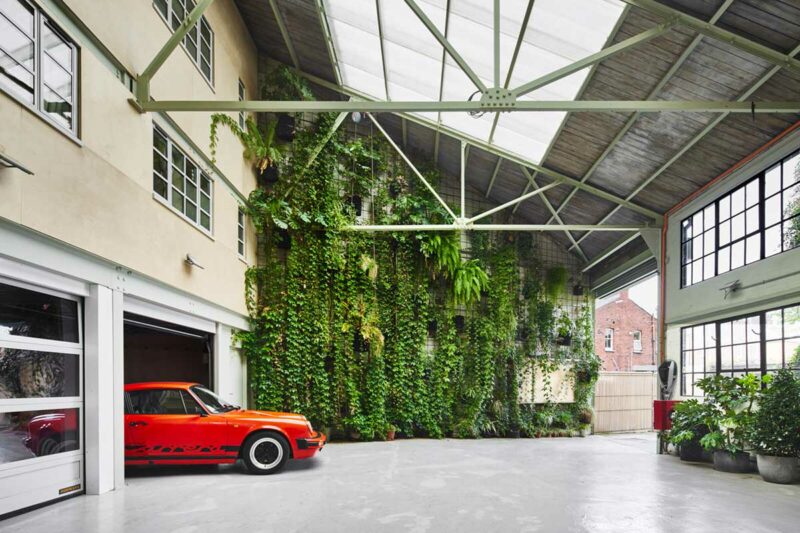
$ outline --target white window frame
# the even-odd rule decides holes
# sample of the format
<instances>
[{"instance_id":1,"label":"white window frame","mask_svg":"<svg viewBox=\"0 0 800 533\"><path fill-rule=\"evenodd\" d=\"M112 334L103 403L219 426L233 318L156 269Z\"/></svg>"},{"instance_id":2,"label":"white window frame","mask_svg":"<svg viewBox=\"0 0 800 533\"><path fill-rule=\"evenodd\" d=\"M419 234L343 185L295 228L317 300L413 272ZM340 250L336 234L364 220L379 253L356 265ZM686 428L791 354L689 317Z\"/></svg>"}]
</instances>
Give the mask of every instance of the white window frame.
<instances>
[{"instance_id":1,"label":"white window frame","mask_svg":"<svg viewBox=\"0 0 800 533\"><path fill-rule=\"evenodd\" d=\"M164 130L155 124L152 129L166 140L166 154L163 154L153 145L153 183L157 179L166 180L167 194L166 198L156 191L153 184L153 197L162 204L178 215L197 229L213 239L214 219L214 180L210 173L203 170L186 151L179 146ZM173 151L178 151L187 161L197 168L198 172L196 187L197 191L193 202L196 207L196 219L190 218L185 212L185 202L183 211L176 208L173 204L173 174L174 170ZM155 152L167 159L167 176L162 176L155 168ZM203 195L202 186L203 177L207 179L209 184L208 198L209 202L208 210L202 208L201 199ZM209 216L209 228L204 227L200 222L203 212ZM186 173L180 172L184 179L184 198L188 198L185 192L186 186Z\"/></svg>"},{"instance_id":2,"label":"white window frame","mask_svg":"<svg viewBox=\"0 0 800 533\"><path fill-rule=\"evenodd\" d=\"M246 213L243 207L239 205L237 213L237 254L241 259L245 259L246 255Z\"/></svg>"},{"instance_id":3,"label":"white window frame","mask_svg":"<svg viewBox=\"0 0 800 533\"><path fill-rule=\"evenodd\" d=\"M215 65L215 34L204 14L195 26L188 32L186 36L181 42L182 47L202 76L213 90L215 75L214 77ZM171 32L174 32L177 28L169 21L174 18L177 19L173 9L173 0L163 0L165 5L166 13L157 5L158 1L153 0L152 5L155 10ZM209 75L204 72L201 65L205 58L202 52L202 43L204 42L208 45L209 51L208 59L209 69ZM194 0L176 0L184 7L184 20L195 6ZM193 55L186 45L187 40L192 40L195 47L195 52ZM202 34L202 26L207 27L210 40L204 38Z\"/></svg>"},{"instance_id":4,"label":"white window frame","mask_svg":"<svg viewBox=\"0 0 800 533\"><path fill-rule=\"evenodd\" d=\"M632 332L633 344L633 353L640 353L643 351L642 346L642 333L639 329Z\"/></svg>"},{"instance_id":5,"label":"white window frame","mask_svg":"<svg viewBox=\"0 0 800 533\"><path fill-rule=\"evenodd\" d=\"M37 5L27 0L15 0L20 4L28 5L33 11L34 23L34 34L33 38L34 52L34 66L32 71L20 64L20 66L33 76L33 84L34 94L32 103L28 102L12 91L6 88L4 84L0 81L0 91L7 95L34 112L48 123L78 142L79 108L78 79L79 75L78 66L78 59L79 49L71 38ZM44 110L43 97L44 91L43 68L43 59L46 53L56 64L56 69L64 67L44 50L41 41L43 24L48 24L50 30L63 40L71 50L71 71L67 74L71 75L71 94L72 116L71 127L68 128L53 118ZM4 17L10 24L25 33L22 29L17 27L10 19ZM53 89L49 89L62 98L64 98ZM16 61L8 54L12 61Z\"/></svg>"},{"instance_id":6,"label":"white window frame","mask_svg":"<svg viewBox=\"0 0 800 533\"><path fill-rule=\"evenodd\" d=\"M614 332L613 328L605 328L604 344L604 348L606 352L614 352L613 344L614 336Z\"/></svg>"}]
</instances>

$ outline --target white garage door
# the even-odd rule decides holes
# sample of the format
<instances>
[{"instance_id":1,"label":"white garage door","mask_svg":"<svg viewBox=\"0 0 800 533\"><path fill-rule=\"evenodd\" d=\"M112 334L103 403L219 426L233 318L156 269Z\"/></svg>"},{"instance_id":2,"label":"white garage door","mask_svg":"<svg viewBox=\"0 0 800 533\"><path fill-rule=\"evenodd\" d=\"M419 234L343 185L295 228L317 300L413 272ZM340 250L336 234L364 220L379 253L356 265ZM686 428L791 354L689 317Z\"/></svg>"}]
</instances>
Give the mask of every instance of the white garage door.
<instances>
[{"instance_id":1,"label":"white garage door","mask_svg":"<svg viewBox=\"0 0 800 533\"><path fill-rule=\"evenodd\" d=\"M83 344L82 307L80 298L0 278L0 516L15 511L83 491Z\"/></svg>"}]
</instances>

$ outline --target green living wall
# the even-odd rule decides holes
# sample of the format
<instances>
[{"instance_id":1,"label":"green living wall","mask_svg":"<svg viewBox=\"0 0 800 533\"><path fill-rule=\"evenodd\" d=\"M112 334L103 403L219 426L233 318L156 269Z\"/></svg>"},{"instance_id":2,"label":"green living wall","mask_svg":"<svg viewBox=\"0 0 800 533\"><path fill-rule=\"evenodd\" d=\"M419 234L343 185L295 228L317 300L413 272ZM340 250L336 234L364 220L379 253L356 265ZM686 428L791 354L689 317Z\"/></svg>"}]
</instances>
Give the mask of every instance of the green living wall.
<instances>
[{"instance_id":1,"label":"green living wall","mask_svg":"<svg viewBox=\"0 0 800 533\"><path fill-rule=\"evenodd\" d=\"M331 137L335 115L320 115L300 129L281 161L278 182L255 190L249 198L249 214L259 233L259 265L248 270L246 287L251 331L238 333L248 362L253 406L259 409L300 412L335 437L382 439L393 429L403 436L461 437L569 434L591 422L590 399L599 364L593 353L591 298L581 296L579 305L560 306L569 276L564 268L539 263L535 238L531 234L473 232L464 237L457 233L367 233L345 231L342 227L356 222L356 208L360 202L369 221L379 224L434 224L448 221L443 209L382 141L372 136L358 137L341 128ZM538 365L546 376L566 362L570 366L576 402L562 405L548 402L536 406L520 402L520 382ZM434 184L440 179L435 170L426 170L426 176Z\"/></svg>"}]
</instances>

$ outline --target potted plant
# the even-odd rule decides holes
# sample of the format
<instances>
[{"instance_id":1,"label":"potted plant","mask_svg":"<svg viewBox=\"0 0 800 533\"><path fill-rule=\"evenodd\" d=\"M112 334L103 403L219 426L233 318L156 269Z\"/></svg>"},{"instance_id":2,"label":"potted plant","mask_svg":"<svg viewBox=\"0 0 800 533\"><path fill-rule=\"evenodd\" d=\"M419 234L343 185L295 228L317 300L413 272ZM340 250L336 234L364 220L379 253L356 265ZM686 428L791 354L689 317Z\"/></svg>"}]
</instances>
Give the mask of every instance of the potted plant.
<instances>
[{"instance_id":1,"label":"potted plant","mask_svg":"<svg viewBox=\"0 0 800 533\"><path fill-rule=\"evenodd\" d=\"M779 371L773 376L767 376L763 379L769 386L761 392L758 403L758 410L754 416L750 438L757 453L758 470L764 480L768 482L786 484L800 481L800 410L800 381L791 370L784 369Z\"/></svg>"},{"instance_id":2,"label":"potted plant","mask_svg":"<svg viewBox=\"0 0 800 533\"><path fill-rule=\"evenodd\" d=\"M751 472L754 468L747 448L747 434L752 424L753 408L761 383L761 378L751 374L736 378L719 375L698 380L697 384L705 393L708 406L705 423L710 432L701 438L701 443L705 449L713 451L713 459L714 469L726 472L740 473Z\"/></svg>"},{"instance_id":3,"label":"potted plant","mask_svg":"<svg viewBox=\"0 0 800 533\"><path fill-rule=\"evenodd\" d=\"M703 437L709 433L708 428L705 423L708 416L709 406L693 398L676 404L671 415L672 425L666 440L676 446L682 461L699 462L712 462L712 454L704 449L700 442Z\"/></svg>"},{"instance_id":4,"label":"potted plant","mask_svg":"<svg viewBox=\"0 0 800 533\"><path fill-rule=\"evenodd\" d=\"M588 407L583 407L579 412L577 418L579 425L579 433L581 437L585 437L591 434L591 426L593 419L594 414L592 409Z\"/></svg>"},{"instance_id":5,"label":"potted plant","mask_svg":"<svg viewBox=\"0 0 800 533\"><path fill-rule=\"evenodd\" d=\"M556 327L557 333L555 341L558 346L571 346L572 342L572 334L573 324L567 313L562 310L561 311L560 315L556 322Z\"/></svg>"},{"instance_id":6,"label":"potted plant","mask_svg":"<svg viewBox=\"0 0 800 533\"><path fill-rule=\"evenodd\" d=\"M225 126L238 138L244 147L244 157L253 163L259 181L271 185L279 180L279 165L283 158L282 150L274 143L277 124L275 121L267 121L265 131L261 131L255 121L251 118L247 118L244 129L240 128L238 122L226 114L218 113L211 116L210 137L210 149L213 163L216 163L216 153L218 145L218 131L220 125Z\"/></svg>"},{"instance_id":7,"label":"potted plant","mask_svg":"<svg viewBox=\"0 0 800 533\"><path fill-rule=\"evenodd\" d=\"M397 428L392 424L388 424L387 426L386 433L386 440L391 441L395 440L396 432Z\"/></svg>"},{"instance_id":8,"label":"potted plant","mask_svg":"<svg viewBox=\"0 0 800 533\"><path fill-rule=\"evenodd\" d=\"M313 100L314 96L305 80L287 66L281 65L267 72L267 79L262 91L262 99L277 101L306 101ZM277 138L290 143L294 139L296 132L296 122L293 114L285 113L277 113Z\"/></svg>"}]
</instances>

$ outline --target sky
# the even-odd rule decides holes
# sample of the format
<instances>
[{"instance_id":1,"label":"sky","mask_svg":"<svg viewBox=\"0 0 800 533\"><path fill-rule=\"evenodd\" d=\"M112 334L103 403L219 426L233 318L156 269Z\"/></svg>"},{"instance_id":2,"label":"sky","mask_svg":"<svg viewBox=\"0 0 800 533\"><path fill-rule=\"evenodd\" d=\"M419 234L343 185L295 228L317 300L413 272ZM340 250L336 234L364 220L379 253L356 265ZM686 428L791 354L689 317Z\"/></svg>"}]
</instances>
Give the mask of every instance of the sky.
<instances>
[{"instance_id":1,"label":"sky","mask_svg":"<svg viewBox=\"0 0 800 533\"><path fill-rule=\"evenodd\" d=\"M653 315L658 315L658 276L652 276L628 288L629 295L632 300ZM603 299L597 300L596 307L603 305L608 302L616 299L619 293L615 293Z\"/></svg>"}]
</instances>

